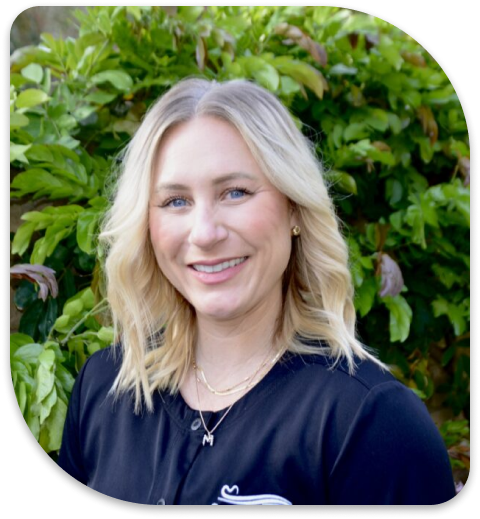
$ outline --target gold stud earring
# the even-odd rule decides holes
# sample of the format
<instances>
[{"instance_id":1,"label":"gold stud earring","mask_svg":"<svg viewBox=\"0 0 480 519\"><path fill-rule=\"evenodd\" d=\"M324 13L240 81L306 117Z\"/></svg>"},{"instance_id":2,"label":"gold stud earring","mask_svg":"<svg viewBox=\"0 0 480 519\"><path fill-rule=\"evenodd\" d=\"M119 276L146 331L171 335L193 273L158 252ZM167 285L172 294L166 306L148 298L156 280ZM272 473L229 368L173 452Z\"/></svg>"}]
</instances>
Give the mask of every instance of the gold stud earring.
<instances>
[{"instance_id":1,"label":"gold stud earring","mask_svg":"<svg viewBox=\"0 0 480 519\"><path fill-rule=\"evenodd\" d=\"M300 227L296 225L291 230L291 235L295 237L299 236L301 232L301 228Z\"/></svg>"}]
</instances>

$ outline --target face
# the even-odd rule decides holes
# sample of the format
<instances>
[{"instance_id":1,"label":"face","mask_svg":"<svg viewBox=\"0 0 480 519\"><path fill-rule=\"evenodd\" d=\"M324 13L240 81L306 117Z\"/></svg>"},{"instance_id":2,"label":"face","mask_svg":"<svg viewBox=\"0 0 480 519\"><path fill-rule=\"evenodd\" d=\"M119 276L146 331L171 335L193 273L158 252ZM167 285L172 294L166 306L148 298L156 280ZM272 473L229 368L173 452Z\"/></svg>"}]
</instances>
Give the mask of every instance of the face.
<instances>
[{"instance_id":1,"label":"face","mask_svg":"<svg viewBox=\"0 0 480 519\"><path fill-rule=\"evenodd\" d=\"M150 237L159 267L171 283L196 309L197 315L220 320L240 318L250 312L281 303L282 277L291 255L291 229L296 223L296 218L286 197L271 185L257 164L242 137L234 127L220 119L203 116L172 128L162 141L157 160L149 214Z\"/></svg>"}]
</instances>

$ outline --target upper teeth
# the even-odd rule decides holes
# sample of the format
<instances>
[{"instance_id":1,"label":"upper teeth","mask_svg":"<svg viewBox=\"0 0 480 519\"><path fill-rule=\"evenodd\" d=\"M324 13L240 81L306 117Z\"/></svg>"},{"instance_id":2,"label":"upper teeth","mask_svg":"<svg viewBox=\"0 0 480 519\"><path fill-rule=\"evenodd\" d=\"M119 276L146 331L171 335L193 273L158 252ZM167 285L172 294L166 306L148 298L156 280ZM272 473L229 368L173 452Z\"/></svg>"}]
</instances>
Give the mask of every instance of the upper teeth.
<instances>
[{"instance_id":1,"label":"upper teeth","mask_svg":"<svg viewBox=\"0 0 480 519\"><path fill-rule=\"evenodd\" d=\"M198 271L203 272L210 273L219 272L224 270L235 266L243 262L248 258L243 257L223 262L212 266L197 264L193 265L193 268Z\"/></svg>"}]
</instances>

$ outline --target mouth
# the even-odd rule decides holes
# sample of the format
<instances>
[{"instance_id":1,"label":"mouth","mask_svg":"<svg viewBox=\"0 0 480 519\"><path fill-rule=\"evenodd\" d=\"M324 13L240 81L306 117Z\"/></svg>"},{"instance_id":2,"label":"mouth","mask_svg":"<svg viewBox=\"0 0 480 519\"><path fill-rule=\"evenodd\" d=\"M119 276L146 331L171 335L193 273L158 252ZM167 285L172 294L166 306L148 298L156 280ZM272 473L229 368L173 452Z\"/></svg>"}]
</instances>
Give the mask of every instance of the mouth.
<instances>
[{"instance_id":1,"label":"mouth","mask_svg":"<svg viewBox=\"0 0 480 519\"><path fill-rule=\"evenodd\" d=\"M200 272L204 274L218 274L224 271L229 269L234 268L248 260L249 256L238 256L237 258L233 258L230 260L226 260L216 263L212 265L199 263L191 263L188 267L196 272ZM194 268L196 264L198 268Z\"/></svg>"},{"instance_id":2,"label":"mouth","mask_svg":"<svg viewBox=\"0 0 480 519\"><path fill-rule=\"evenodd\" d=\"M188 267L197 280L208 285L211 285L225 282L234 277L240 272L248 262L251 256L243 256L243 261L232 266L228 266L222 270L215 272L207 272L199 270L194 269L192 265L188 265Z\"/></svg>"}]
</instances>

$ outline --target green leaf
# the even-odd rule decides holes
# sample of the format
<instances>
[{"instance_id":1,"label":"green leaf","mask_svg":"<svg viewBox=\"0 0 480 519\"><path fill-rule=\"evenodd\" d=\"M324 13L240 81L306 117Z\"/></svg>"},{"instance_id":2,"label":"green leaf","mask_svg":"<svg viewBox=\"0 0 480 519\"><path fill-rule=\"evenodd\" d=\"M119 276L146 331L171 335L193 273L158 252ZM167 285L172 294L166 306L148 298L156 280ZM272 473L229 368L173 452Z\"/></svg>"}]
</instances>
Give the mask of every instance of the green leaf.
<instances>
[{"instance_id":1,"label":"green leaf","mask_svg":"<svg viewBox=\"0 0 480 519\"><path fill-rule=\"evenodd\" d=\"M44 398L39 407L40 411L39 415L40 425L42 425L50 413L57 400L57 393L54 385L49 394Z\"/></svg>"},{"instance_id":2,"label":"green leaf","mask_svg":"<svg viewBox=\"0 0 480 519\"><path fill-rule=\"evenodd\" d=\"M10 162L17 160L24 163L28 164L28 160L25 155L25 153L32 145L20 145L10 142ZM18 174L14 179L18 178Z\"/></svg>"},{"instance_id":3,"label":"green leaf","mask_svg":"<svg viewBox=\"0 0 480 519\"><path fill-rule=\"evenodd\" d=\"M84 340L82 339L73 338L68 341L68 345L69 351L75 354L75 367L78 372L81 369L86 360L86 357L84 349Z\"/></svg>"},{"instance_id":4,"label":"green leaf","mask_svg":"<svg viewBox=\"0 0 480 519\"><path fill-rule=\"evenodd\" d=\"M22 91L17 98L16 103L17 108L30 108L37 105L41 104L49 100L50 98L46 93L41 90L35 89L27 89Z\"/></svg>"},{"instance_id":5,"label":"green leaf","mask_svg":"<svg viewBox=\"0 0 480 519\"><path fill-rule=\"evenodd\" d=\"M411 107L415 109L419 108L422 103L422 96L417 90L407 89L403 91L402 90L401 96L403 100L407 105L409 107Z\"/></svg>"},{"instance_id":6,"label":"green leaf","mask_svg":"<svg viewBox=\"0 0 480 519\"><path fill-rule=\"evenodd\" d=\"M454 356L454 355L456 351L456 347L454 346L450 346L444 353L442 356L441 363L442 367L443 367L447 366Z\"/></svg>"},{"instance_id":7,"label":"green leaf","mask_svg":"<svg viewBox=\"0 0 480 519\"><path fill-rule=\"evenodd\" d=\"M99 217L99 212L95 209L87 209L78 216L77 225L77 242L79 247L88 254L92 254L94 251L93 244L95 228Z\"/></svg>"},{"instance_id":8,"label":"green leaf","mask_svg":"<svg viewBox=\"0 0 480 519\"><path fill-rule=\"evenodd\" d=\"M346 142L353 141L358 141L367 137L368 137L369 133L366 123L353 123L346 127L343 133L343 137Z\"/></svg>"},{"instance_id":9,"label":"green leaf","mask_svg":"<svg viewBox=\"0 0 480 519\"><path fill-rule=\"evenodd\" d=\"M11 194L20 197L30 193L34 193L45 188L52 189L62 186L62 182L46 170L37 168L33 168L19 174L12 181L11 187L16 190Z\"/></svg>"},{"instance_id":10,"label":"green leaf","mask_svg":"<svg viewBox=\"0 0 480 519\"><path fill-rule=\"evenodd\" d=\"M41 446L48 452L60 450L62 439L64 426L67 413L67 405L60 399L57 400L44 424L44 428L48 431L48 442Z\"/></svg>"},{"instance_id":11,"label":"green leaf","mask_svg":"<svg viewBox=\"0 0 480 519\"><path fill-rule=\"evenodd\" d=\"M438 317L442 315L446 315L450 321L454 329L455 335L458 336L462 335L466 330L467 326L464 314L465 312L462 306L451 303L441 297L432 302L432 306L434 311L434 316Z\"/></svg>"},{"instance_id":12,"label":"green leaf","mask_svg":"<svg viewBox=\"0 0 480 519\"><path fill-rule=\"evenodd\" d=\"M142 14L141 12L141 8L137 6L127 6L126 8L128 13L132 14L137 21L140 21L141 19Z\"/></svg>"},{"instance_id":13,"label":"green leaf","mask_svg":"<svg viewBox=\"0 0 480 519\"><path fill-rule=\"evenodd\" d=\"M424 101L426 104L433 105L441 105L456 101L458 101L458 98L451 84L448 84L447 86L441 89L437 89L423 95Z\"/></svg>"},{"instance_id":14,"label":"green leaf","mask_svg":"<svg viewBox=\"0 0 480 519\"><path fill-rule=\"evenodd\" d=\"M278 89L280 82L280 77L275 67L260 57L252 56L240 58L238 61L244 68L247 74L252 77L262 86L272 91L276 91Z\"/></svg>"},{"instance_id":15,"label":"green leaf","mask_svg":"<svg viewBox=\"0 0 480 519\"><path fill-rule=\"evenodd\" d=\"M34 343L34 340L29 336L25 334L19 333L18 332L10 335L10 355L14 355L17 350L22 346L29 344Z\"/></svg>"},{"instance_id":16,"label":"green leaf","mask_svg":"<svg viewBox=\"0 0 480 519\"><path fill-rule=\"evenodd\" d=\"M57 380L61 385L64 390L69 393L72 391L74 384L75 380L69 371L60 364L56 366L56 371L55 373Z\"/></svg>"},{"instance_id":17,"label":"green leaf","mask_svg":"<svg viewBox=\"0 0 480 519\"><path fill-rule=\"evenodd\" d=\"M388 119L388 123L394 135L398 135L401 132L402 128L402 123L400 118L396 114L392 113L388 113L387 115Z\"/></svg>"},{"instance_id":18,"label":"green leaf","mask_svg":"<svg viewBox=\"0 0 480 519\"><path fill-rule=\"evenodd\" d=\"M342 63L337 63L329 69L329 74L332 75L356 75L358 71L358 69L354 67L350 67L345 65Z\"/></svg>"},{"instance_id":19,"label":"green leaf","mask_svg":"<svg viewBox=\"0 0 480 519\"><path fill-rule=\"evenodd\" d=\"M53 388L55 379L54 373L55 359L55 354L53 350L47 349L38 356L39 364L36 375L37 386L36 393L36 401L40 403L49 395Z\"/></svg>"},{"instance_id":20,"label":"green leaf","mask_svg":"<svg viewBox=\"0 0 480 519\"><path fill-rule=\"evenodd\" d=\"M47 257L49 257L54 251L58 244L72 232L72 228L63 226L64 225L53 225L47 228L45 236L36 241L31 255L30 262L42 265Z\"/></svg>"},{"instance_id":21,"label":"green leaf","mask_svg":"<svg viewBox=\"0 0 480 519\"><path fill-rule=\"evenodd\" d=\"M408 207L407 212L405 217L405 221L412 227L412 238L413 242L419 244L422 248L426 248L425 234L424 227L424 223L423 211L419 205L412 205Z\"/></svg>"},{"instance_id":22,"label":"green leaf","mask_svg":"<svg viewBox=\"0 0 480 519\"><path fill-rule=\"evenodd\" d=\"M385 132L389 126L389 122L388 115L384 110L378 109L374 109L369 112L371 114L365 119L365 123L372 128L376 130L381 132Z\"/></svg>"},{"instance_id":23,"label":"green leaf","mask_svg":"<svg viewBox=\"0 0 480 519\"><path fill-rule=\"evenodd\" d=\"M15 360L12 358L10 362L11 373L12 377L12 381L15 388L21 380L26 383L30 390L34 385L34 380L30 377L31 367L27 365L20 361ZM26 381L29 381L28 385Z\"/></svg>"},{"instance_id":24,"label":"green leaf","mask_svg":"<svg viewBox=\"0 0 480 519\"><path fill-rule=\"evenodd\" d=\"M386 185L386 196L389 200L389 204L393 206L402 200L403 192L404 192L402 183L396 179L392 178L388 178Z\"/></svg>"},{"instance_id":25,"label":"green leaf","mask_svg":"<svg viewBox=\"0 0 480 519\"><path fill-rule=\"evenodd\" d=\"M20 226L15 235L14 239L12 243L12 254L17 254L21 256L27 249L29 245L32 235L36 228L36 222L26 222Z\"/></svg>"},{"instance_id":26,"label":"green leaf","mask_svg":"<svg viewBox=\"0 0 480 519\"><path fill-rule=\"evenodd\" d=\"M204 9L202 6L178 6L178 17L190 23L195 22L201 15Z\"/></svg>"},{"instance_id":27,"label":"green leaf","mask_svg":"<svg viewBox=\"0 0 480 519\"><path fill-rule=\"evenodd\" d=\"M43 351L43 346L32 342L19 347L14 353L13 358L20 360L27 364L33 364L35 365L38 361L39 357Z\"/></svg>"},{"instance_id":28,"label":"green leaf","mask_svg":"<svg viewBox=\"0 0 480 519\"><path fill-rule=\"evenodd\" d=\"M10 128L17 128L26 126L29 124L29 120L27 116L18 112L14 112L10 114Z\"/></svg>"},{"instance_id":29,"label":"green leaf","mask_svg":"<svg viewBox=\"0 0 480 519\"><path fill-rule=\"evenodd\" d=\"M73 113L74 118L78 121L83 121L92 115L93 113L97 111L98 107L90 105L83 105L76 109Z\"/></svg>"},{"instance_id":30,"label":"green leaf","mask_svg":"<svg viewBox=\"0 0 480 519\"><path fill-rule=\"evenodd\" d=\"M31 410L27 411L26 421L29 428L36 440L39 440L40 434L40 428L39 419L38 415L33 414Z\"/></svg>"},{"instance_id":31,"label":"green leaf","mask_svg":"<svg viewBox=\"0 0 480 519\"><path fill-rule=\"evenodd\" d=\"M374 276L363 281L362 285L356 289L355 298L355 309L359 312L361 317L365 317L370 311L374 303L377 290L377 282Z\"/></svg>"},{"instance_id":32,"label":"green leaf","mask_svg":"<svg viewBox=\"0 0 480 519\"><path fill-rule=\"evenodd\" d=\"M93 354L101 349L102 349L102 347L101 343L94 341L95 342L90 342L87 344L87 348L89 355L93 355Z\"/></svg>"},{"instance_id":33,"label":"green leaf","mask_svg":"<svg viewBox=\"0 0 480 519\"><path fill-rule=\"evenodd\" d=\"M438 216L434 201L426 199L422 195L421 200L421 204L420 204L423 215L424 221L428 224L436 228L439 228Z\"/></svg>"},{"instance_id":34,"label":"green leaf","mask_svg":"<svg viewBox=\"0 0 480 519\"><path fill-rule=\"evenodd\" d=\"M336 148L340 148L342 144L344 127L340 124L336 124L334 127L333 131L331 134L333 142Z\"/></svg>"},{"instance_id":35,"label":"green leaf","mask_svg":"<svg viewBox=\"0 0 480 519\"><path fill-rule=\"evenodd\" d=\"M390 214L389 220L394 229L398 232L402 229L403 221L403 213L402 211L398 211Z\"/></svg>"},{"instance_id":36,"label":"green leaf","mask_svg":"<svg viewBox=\"0 0 480 519\"><path fill-rule=\"evenodd\" d=\"M454 284L464 285L465 283L464 279L453 270L447 267L443 267L442 265L438 264L432 264L432 271L434 272L438 279L447 289L451 289Z\"/></svg>"},{"instance_id":37,"label":"green leaf","mask_svg":"<svg viewBox=\"0 0 480 519\"><path fill-rule=\"evenodd\" d=\"M137 130L140 125L140 123L136 121L124 120L120 120L122 121L116 121L113 126L114 131L119 133L122 132L128 133L131 136L133 136Z\"/></svg>"},{"instance_id":38,"label":"green leaf","mask_svg":"<svg viewBox=\"0 0 480 519\"><path fill-rule=\"evenodd\" d=\"M35 63L31 63L21 70L21 75L25 78L30 80L36 83L41 83L43 76L43 69L39 64Z\"/></svg>"},{"instance_id":39,"label":"green leaf","mask_svg":"<svg viewBox=\"0 0 480 519\"><path fill-rule=\"evenodd\" d=\"M387 297L383 298L383 302L390 312L390 342L396 342L398 341L403 342L408 338L410 331L410 327L413 313L411 308L406 300L400 295L393 297Z\"/></svg>"},{"instance_id":40,"label":"green leaf","mask_svg":"<svg viewBox=\"0 0 480 519\"><path fill-rule=\"evenodd\" d=\"M49 297L47 300L46 308L42 315L41 319L39 320L38 327L41 339L44 340L49 335L50 331L53 326L57 316L58 304L56 299Z\"/></svg>"},{"instance_id":41,"label":"green leaf","mask_svg":"<svg viewBox=\"0 0 480 519\"><path fill-rule=\"evenodd\" d=\"M87 310L91 310L95 305L95 297L93 292L91 288L87 286L87 288L77 294L77 296L79 295L82 302L84 306Z\"/></svg>"},{"instance_id":42,"label":"green leaf","mask_svg":"<svg viewBox=\"0 0 480 519\"><path fill-rule=\"evenodd\" d=\"M268 61L281 73L291 77L300 83L308 87L316 94L318 98L322 99L325 89L326 83L321 73L310 65L299 61L293 60L289 57L285 56L281 56Z\"/></svg>"},{"instance_id":43,"label":"green leaf","mask_svg":"<svg viewBox=\"0 0 480 519\"><path fill-rule=\"evenodd\" d=\"M79 315L82 311L84 307L83 303L80 299L76 299L65 304L63 310L63 315L69 316L70 317L74 317Z\"/></svg>"},{"instance_id":44,"label":"green leaf","mask_svg":"<svg viewBox=\"0 0 480 519\"><path fill-rule=\"evenodd\" d=\"M388 166L395 166L396 162L395 158L391 151L381 150L374 146L370 146L372 147L368 150L368 157L373 161L379 162Z\"/></svg>"},{"instance_id":45,"label":"green leaf","mask_svg":"<svg viewBox=\"0 0 480 519\"><path fill-rule=\"evenodd\" d=\"M353 194L357 195L357 186L354 177L344 171L332 170L327 175L329 182L331 182L333 186L338 187L342 191L346 193Z\"/></svg>"},{"instance_id":46,"label":"green leaf","mask_svg":"<svg viewBox=\"0 0 480 519\"><path fill-rule=\"evenodd\" d=\"M114 340L114 335L113 328L111 327L102 327L98 332L98 338L103 342L108 344L112 344Z\"/></svg>"},{"instance_id":47,"label":"green leaf","mask_svg":"<svg viewBox=\"0 0 480 519\"><path fill-rule=\"evenodd\" d=\"M115 94L99 91L88 94L85 98L85 101L94 103L102 105L108 104L109 103L117 97L116 94Z\"/></svg>"},{"instance_id":48,"label":"green leaf","mask_svg":"<svg viewBox=\"0 0 480 519\"><path fill-rule=\"evenodd\" d=\"M119 90L127 92L130 91L133 86L133 81L131 77L125 72L120 70L105 70L93 76L90 80L95 84L99 84L103 83L108 82L113 86Z\"/></svg>"},{"instance_id":49,"label":"green leaf","mask_svg":"<svg viewBox=\"0 0 480 519\"><path fill-rule=\"evenodd\" d=\"M54 325L55 330L56 330L62 333L66 333L69 331L70 327L69 325L71 316L65 314L58 317L55 322Z\"/></svg>"},{"instance_id":50,"label":"green leaf","mask_svg":"<svg viewBox=\"0 0 480 519\"><path fill-rule=\"evenodd\" d=\"M398 71L401 67L404 61L399 51L392 40L387 35L382 35L380 43L377 47L380 53L393 68Z\"/></svg>"},{"instance_id":51,"label":"green leaf","mask_svg":"<svg viewBox=\"0 0 480 519\"><path fill-rule=\"evenodd\" d=\"M21 381L18 386L18 389L16 386L15 390L17 401L19 406L22 413L23 414L25 413L27 402L27 387L24 381Z\"/></svg>"},{"instance_id":52,"label":"green leaf","mask_svg":"<svg viewBox=\"0 0 480 519\"><path fill-rule=\"evenodd\" d=\"M43 314L45 305L41 299L37 299L24 311L21 318L19 327L19 331L37 339L38 335L38 324Z\"/></svg>"},{"instance_id":53,"label":"green leaf","mask_svg":"<svg viewBox=\"0 0 480 519\"><path fill-rule=\"evenodd\" d=\"M77 40L76 44L79 48L79 51L76 57L78 60L75 65L75 70L82 74L90 71L90 67L95 59L93 56L97 51L98 54L98 46L95 45L95 41L91 46L83 39L88 35L84 35L84 36ZM81 49L83 49L83 54ZM79 54L82 53L80 57Z\"/></svg>"},{"instance_id":54,"label":"green leaf","mask_svg":"<svg viewBox=\"0 0 480 519\"><path fill-rule=\"evenodd\" d=\"M25 154L29 161L45 162L52 163L54 162L54 156L48 145L33 144L30 148Z\"/></svg>"},{"instance_id":55,"label":"green leaf","mask_svg":"<svg viewBox=\"0 0 480 519\"><path fill-rule=\"evenodd\" d=\"M73 116L68 114L64 114L56 120L56 123L58 128L66 131L70 131L74 129L77 125L77 120Z\"/></svg>"},{"instance_id":56,"label":"green leaf","mask_svg":"<svg viewBox=\"0 0 480 519\"><path fill-rule=\"evenodd\" d=\"M21 218L23 220L37 224L37 230L45 228L54 223L55 220L50 213L48 215L46 211L41 212L37 211L30 211L30 212L23 214Z\"/></svg>"}]
</instances>

